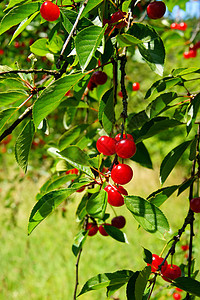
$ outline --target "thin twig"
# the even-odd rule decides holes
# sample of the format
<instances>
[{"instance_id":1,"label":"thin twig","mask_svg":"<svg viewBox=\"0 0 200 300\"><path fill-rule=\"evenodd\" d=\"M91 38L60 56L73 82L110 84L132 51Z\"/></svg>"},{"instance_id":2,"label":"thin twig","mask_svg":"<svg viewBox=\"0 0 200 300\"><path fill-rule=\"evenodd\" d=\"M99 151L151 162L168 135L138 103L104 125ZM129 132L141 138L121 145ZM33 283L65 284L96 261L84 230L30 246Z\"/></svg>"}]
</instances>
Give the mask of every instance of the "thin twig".
<instances>
[{"instance_id":1,"label":"thin twig","mask_svg":"<svg viewBox=\"0 0 200 300\"><path fill-rule=\"evenodd\" d=\"M1 134L3 135L0 135L0 142L7 136L12 133L13 130L28 116L32 113L32 109L33 105L29 107L24 111L25 112L21 115L20 115L18 119L9 127Z\"/></svg>"},{"instance_id":2,"label":"thin twig","mask_svg":"<svg viewBox=\"0 0 200 300\"><path fill-rule=\"evenodd\" d=\"M124 56L120 57L121 65L120 64L121 75L121 79L120 81L121 85L121 89L123 97L122 101L123 105L123 110L121 114L121 116L124 120L124 123L128 115L127 114L128 101L127 103L128 96L127 93L125 86L125 78L126 74L125 71L125 67L127 60L126 55L122 55Z\"/></svg>"},{"instance_id":3,"label":"thin twig","mask_svg":"<svg viewBox=\"0 0 200 300\"><path fill-rule=\"evenodd\" d=\"M75 284L74 295L73 300L76 300L76 296L79 283L79 263L82 251L82 248L80 248L77 258L76 265L76 280Z\"/></svg>"},{"instance_id":4,"label":"thin twig","mask_svg":"<svg viewBox=\"0 0 200 300\"><path fill-rule=\"evenodd\" d=\"M26 74L35 73L46 73L50 75L56 76L58 73L58 71L57 70L53 70L39 69L40 70L32 69L26 70L20 69L22 70L13 70L2 72L0 72L0 76L2 75L11 74L15 74L22 73Z\"/></svg>"},{"instance_id":5,"label":"thin twig","mask_svg":"<svg viewBox=\"0 0 200 300\"><path fill-rule=\"evenodd\" d=\"M76 28L82 13L84 9L87 4L88 0L85 0L81 7L78 15L74 24L70 33L65 42L61 51L60 58L61 61L62 59L62 57L65 50L74 32L75 28Z\"/></svg>"}]
</instances>

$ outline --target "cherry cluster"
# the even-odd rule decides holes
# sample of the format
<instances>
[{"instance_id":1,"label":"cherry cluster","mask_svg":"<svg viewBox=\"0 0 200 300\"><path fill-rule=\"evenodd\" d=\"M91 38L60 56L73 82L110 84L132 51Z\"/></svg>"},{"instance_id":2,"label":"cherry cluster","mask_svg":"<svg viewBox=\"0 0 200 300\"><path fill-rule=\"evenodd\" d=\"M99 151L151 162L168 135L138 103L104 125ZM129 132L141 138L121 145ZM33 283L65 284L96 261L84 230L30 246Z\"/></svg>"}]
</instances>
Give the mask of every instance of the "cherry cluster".
<instances>
[{"instance_id":1,"label":"cherry cluster","mask_svg":"<svg viewBox=\"0 0 200 300\"><path fill-rule=\"evenodd\" d=\"M110 19L103 19L103 25L104 27L107 23L108 25L108 26L105 32L105 35L110 33L113 29L113 28L122 29L124 27L126 27L127 23L125 19L126 17L126 13L119 10L118 11L112 14Z\"/></svg>"},{"instance_id":2,"label":"cherry cluster","mask_svg":"<svg viewBox=\"0 0 200 300\"><path fill-rule=\"evenodd\" d=\"M166 11L166 6L164 2L160 1L154 1L150 3L147 7L147 14L150 19L159 19L163 17Z\"/></svg>"},{"instance_id":3,"label":"cherry cluster","mask_svg":"<svg viewBox=\"0 0 200 300\"><path fill-rule=\"evenodd\" d=\"M174 280L177 278L181 276L181 268L176 265L172 264L168 264L166 260L165 261L164 264L163 261L165 260L162 257L161 257L155 254L152 254L152 263L150 264L147 263L148 266L151 266L151 272L154 273L158 272L160 264L161 266L162 262L163 264L161 268L160 271L162 278L166 281L171 283L172 281L170 280Z\"/></svg>"},{"instance_id":4,"label":"cherry cluster","mask_svg":"<svg viewBox=\"0 0 200 300\"><path fill-rule=\"evenodd\" d=\"M197 42L197 43L189 47L189 51L184 52L183 55L185 59L192 58L196 57L197 55L197 51L200 47L200 41Z\"/></svg>"},{"instance_id":5,"label":"cherry cluster","mask_svg":"<svg viewBox=\"0 0 200 300\"><path fill-rule=\"evenodd\" d=\"M101 71L97 71L93 73L89 81L87 86L89 90L93 90L95 88L99 85L102 85L106 83L107 79L107 74L105 72Z\"/></svg>"},{"instance_id":6,"label":"cherry cluster","mask_svg":"<svg viewBox=\"0 0 200 300\"><path fill-rule=\"evenodd\" d=\"M87 225L86 229L89 231L88 234L90 236L94 236L99 231L101 235L106 236L110 235L105 231L104 225L112 226L118 228L118 229L122 229L125 226L126 222L126 218L125 220L124 216L116 216L111 220L111 224L107 223L102 224L98 226L96 223L89 222Z\"/></svg>"},{"instance_id":7,"label":"cherry cluster","mask_svg":"<svg viewBox=\"0 0 200 300\"><path fill-rule=\"evenodd\" d=\"M187 29L187 24L185 22L177 23L175 22L171 24L170 27L171 29L175 29L179 30L184 31Z\"/></svg>"}]
</instances>

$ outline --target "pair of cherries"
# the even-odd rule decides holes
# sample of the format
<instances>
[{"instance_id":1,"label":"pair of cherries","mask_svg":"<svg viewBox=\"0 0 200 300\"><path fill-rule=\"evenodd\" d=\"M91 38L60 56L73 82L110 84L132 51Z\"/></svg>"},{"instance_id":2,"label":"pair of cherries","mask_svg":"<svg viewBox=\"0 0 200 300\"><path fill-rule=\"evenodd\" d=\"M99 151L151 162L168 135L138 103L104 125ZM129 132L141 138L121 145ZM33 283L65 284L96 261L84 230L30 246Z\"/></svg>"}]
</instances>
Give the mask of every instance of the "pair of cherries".
<instances>
[{"instance_id":1,"label":"pair of cherries","mask_svg":"<svg viewBox=\"0 0 200 300\"><path fill-rule=\"evenodd\" d=\"M99 226L97 224L93 223L88 223L86 228L89 232L88 233L89 236L93 236L99 231L101 235L106 236L110 235L106 232L106 231L103 224ZM107 223L104 224L115 227L119 229L121 229L125 226L126 222L126 218L125 220L124 216L116 216L111 220L111 224Z\"/></svg>"},{"instance_id":2,"label":"pair of cherries","mask_svg":"<svg viewBox=\"0 0 200 300\"><path fill-rule=\"evenodd\" d=\"M177 278L181 276L181 270L178 266L173 264L173 265L167 263L167 261L165 261L161 268L161 272L162 278L166 281L171 283L172 281L170 280L174 280ZM151 272L153 273L157 272L157 271L159 267L163 261L164 259L161 257L155 254L152 254L152 263L146 265L151 266Z\"/></svg>"}]
</instances>

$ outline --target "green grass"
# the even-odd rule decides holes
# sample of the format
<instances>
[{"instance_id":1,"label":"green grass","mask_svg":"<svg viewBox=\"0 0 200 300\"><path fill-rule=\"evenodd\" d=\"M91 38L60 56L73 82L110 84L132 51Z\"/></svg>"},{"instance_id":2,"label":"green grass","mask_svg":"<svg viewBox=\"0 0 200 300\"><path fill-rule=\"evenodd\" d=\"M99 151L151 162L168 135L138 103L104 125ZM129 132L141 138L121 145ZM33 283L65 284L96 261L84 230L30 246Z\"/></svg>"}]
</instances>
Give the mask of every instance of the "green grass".
<instances>
[{"instance_id":1,"label":"green grass","mask_svg":"<svg viewBox=\"0 0 200 300\"><path fill-rule=\"evenodd\" d=\"M1 282L0 289L0 300L22 299L39 300L54 300L73 299L73 293L75 281L75 267L76 259L73 255L71 249L74 237L79 229L76 220L75 213L79 198L71 199L68 205L65 218L62 217L61 207L38 226L28 238L27 233L27 225L30 212L35 203L35 196L47 176L42 176L36 180L26 177L22 181L16 180L15 189L12 193L13 203L18 203L17 209L5 208L2 200L0 206L1 210L0 225L1 223L0 278ZM117 214L123 214L127 220L127 224L124 230L130 244L119 243L109 237L104 237L99 234L93 237L88 237L83 249L80 265L79 289L91 277L99 273L112 272L121 269L129 269L134 271L142 269L145 265L142 258L142 247L146 247L154 253L160 254L166 242L138 228L138 225L132 216L124 207L116 208ZM158 176L158 168L154 171L142 168L134 164L133 166L135 174L133 180L127 187L129 194L138 195L144 197L160 187ZM168 199L162 208L168 219L174 232L181 227L188 208L187 194L183 194L177 198L173 196ZM106 299L104 288L81 296L79 300L102 300ZM184 174L180 168L168 180L167 185L179 183L183 180ZM195 254L197 266L200 266L198 255L199 243L197 230L199 225L195 224L195 231L197 237L195 241ZM184 259L184 254L180 249L180 245L177 245L177 252L173 263L180 264ZM158 294L154 299L167 299L173 289L166 289ZM13 181L4 179L2 183L2 195L13 185ZM120 300L125 300L125 289L121 288L117 294ZM12 210L15 214L16 226L12 222ZM166 235L167 241L172 235ZM166 285L161 278L160 283ZM13 175L9 172L11 180ZM199 215L195 218L199 221Z\"/></svg>"}]
</instances>

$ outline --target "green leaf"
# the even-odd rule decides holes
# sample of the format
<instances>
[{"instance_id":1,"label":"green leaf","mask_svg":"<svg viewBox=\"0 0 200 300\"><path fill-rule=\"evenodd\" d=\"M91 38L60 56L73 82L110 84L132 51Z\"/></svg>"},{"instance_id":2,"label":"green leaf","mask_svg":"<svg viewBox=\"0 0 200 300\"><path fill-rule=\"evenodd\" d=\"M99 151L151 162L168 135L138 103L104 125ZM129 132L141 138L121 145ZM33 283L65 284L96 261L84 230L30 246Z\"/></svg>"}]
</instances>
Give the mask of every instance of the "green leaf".
<instances>
[{"instance_id":1,"label":"green leaf","mask_svg":"<svg viewBox=\"0 0 200 300\"><path fill-rule=\"evenodd\" d=\"M162 211L157 207L153 204L142 198L137 196L125 196L124 198L126 206L133 215L137 222L148 232L152 233L156 233L162 236L169 230L169 225L167 220Z\"/></svg>"},{"instance_id":2,"label":"green leaf","mask_svg":"<svg viewBox=\"0 0 200 300\"><path fill-rule=\"evenodd\" d=\"M187 127L187 134L189 134L190 130L191 130L193 125L194 125L200 105L200 94L197 94L192 100L189 106L187 116L188 116Z\"/></svg>"},{"instance_id":3,"label":"green leaf","mask_svg":"<svg viewBox=\"0 0 200 300\"><path fill-rule=\"evenodd\" d=\"M160 179L162 184L163 184L173 169L176 164L183 154L188 147L191 143L191 141L187 141L185 142L184 142L170 151L164 159L161 164L160 171Z\"/></svg>"},{"instance_id":4,"label":"green leaf","mask_svg":"<svg viewBox=\"0 0 200 300\"><path fill-rule=\"evenodd\" d=\"M143 42L139 39L129 34L125 33L123 34L117 35L117 40L121 47L126 47L139 44Z\"/></svg>"},{"instance_id":5,"label":"green leaf","mask_svg":"<svg viewBox=\"0 0 200 300\"><path fill-rule=\"evenodd\" d=\"M44 194L51 191L59 188L66 184L68 182L77 178L77 175L75 174L70 174L66 175L66 174L62 176L58 175L55 175L49 178L43 185L40 189L40 191L43 195Z\"/></svg>"},{"instance_id":6,"label":"green leaf","mask_svg":"<svg viewBox=\"0 0 200 300\"><path fill-rule=\"evenodd\" d=\"M114 239L120 242L127 243L127 240L125 235L122 231L117 228L116 227L104 224L104 227L106 231L109 235L110 236Z\"/></svg>"},{"instance_id":7,"label":"green leaf","mask_svg":"<svg viewBox=\"0 0 200 300\"><path fill-rule=\"evenodd\" d=\"M139 271L135 271L137 272L134 272L132 276L129 280L127 285L126 292L127 300L136 300L135 297L135 287L136 281L139 275Z\"/></svg>"},{"instance_id":8,"label":"green leaf","mask_svg":"<svg viewBox=\"0 0 200 300\"><path fill-rule=\"evenodd\" d=\"M142 140L149 138L165 130L167 130L170 128L176 127L183 124L183 123L180 122L174 119L170 119L166 117L157 117L150 120L150 121L145 123L142 127L138 134L138 138L136 140L137 143Z\"/></svg>"},{"instance_id":9,"label":"green leaf","mask_svg":"<svg viewBox=\"0 0 200 300\"><path fill-rule=\"evenodd\" d=\"M152 254L148 249L144 248L143 248L143 259L146 263L151 264L152 262Z\"/></svg>"},{"instance_id":10,"label":"green leaf","mask_svg":"<svg viewBox=\"0 0 200 300\"><path fill-rule=\"evenodd\" d=\"M29 153L33 139L35 131L34 125L32 121L32 120L27 123L18 137L16 141L15 150L15 156L17 161L19 165L24 171L26 174L28 163L28 159Z\"/></svg>"},{"instance_id":11,"label":"green leaf","mask_svg":"<svg viewBox=\"0 0 200 300\"><path fill-rule=\"evenodd\" d=\"M101 100L99 106L99 110L98 117L100 122L104 128L107 133L110 134L112 130L114 122L115 122L114 101L113 103L113 88L109 89L111 90L106 91Z\"/></svg>"},{"instance_id":12,"label":"green leaf","mask_svg":"<svg viewBox=\"0 0 200 300\"><path fill-rule=\"evenodd\" d=\"M147 197L148 201L149 201L158 207L162 205L179 187L179 185L174 185L172 186L166 187L159 189L151 194Z\"/></svg>"},{"instance_id":13,"label":"green leaf","mask_svg":"<svg viewBox=\"0 0 200 300\"><path fill-rule=\"evenodd\" d=\"M15 31L9 44L11 44L14 39L28 26L31 22L39 13L39 11L37 11L33 14L28 18L27 18L21 22L17 29Z\"/></svg>"},{"instance_id":14,"label":"green leaf","mask_svg":"<svg viewBox=\"0 0 200 300\"><path fill-rule=\"evenodd\" d=\"M200 282L194 279L187 277L180 277L173 281L173 285L184 290L185 291L195 296L200 297Z\"/></svg>"},{"instance_id":15,"label":"green leaf","mask_svg":"<svg viewBox=\"0 0 200 300\"><path fill-rule=\"evenodd\" d=\"M198 136L196 135L192 142L190 147L190 151L189 160L191 161L195 160L195 159L197 155L197 150Z\"/></svg>"},{"instance_id":16,"label":"green leaf","mask_svg":"<svg viewBox=\"0 0 200 300\"><path fill-rule=\"evenodd\" d=\"M150 169L153 169L152 162L148 151L144 144L144 143L141 142L136 145L137 150L135 154L131 159L131 160L136 162L138 163L142 166Z\"/></svg>"},{"instance_id":17,"label":"green leaf","mask_svg":"<svg viewBox=\"0 0 200 300\"><path fill-rule=\"evenodd\" d=\"M40 56L44 56L48 53L50 53L50 51L48 47L48 39L46 38L42 38L37 40L30 46L30 51L32 52L36 55Z\"/></svg>"},{"instance_id":18,"label":"green leaf","mask_svg":"<svg viewBox=\"0 0 200 300\"><path fill-rule=\"evenodd\" d=\"M110 97L113 99L113 88L112 88L107 91L105 93L100 101L99 105L98 118L101 123L102 121L102 119L105 108L108 102Z\"/></svg>"},{"instance_id":19,"label":"green leaf","mask_svg":"<svg viewBox=\"0 0 200 300\"><path fill-rule=\"evenodd\" d=\"M52 84L45 89L38 98L35 103L33 107L33 117L36 128L37 128L42 120L58 106L63 99L64 95L68 91L78 82L86 75L80 73L76 74L67 75L57 80Z\"/></svg>"},{"instance_id":20,"label":"green leaf","mask_svg":"<svg viewBox=\"0 0 200 300\"><path fill-rule=\"evenodd\" d=\"M79 138L81 134L88 126L88 124L80 124L82 125L78 125L71 128L64 133L59 140L59 142L58 142L60 150L62 150L64 149L72 143L78 138Z\"/></svg>"},{"instance_id":21,"label":"green leaf","mask_svg":"<svg viewBox=\"0 0 200 300\"><path fill-rule=\"evenodd\" d=\"M77 256L85 241L86 240L88 231L82 230L75 236L74 242L72 246L72 251L75 256Z\"/></svg>"},{"instance_id":22,"label":"green leaf","mask_svg":"<svg viewBox=\"0 0 200 300\"><path fill-rule=\"evenodd\" d=\"M155 100L150 103L146 109L146 113L147 115L150 119L153 118L158 115L161 111L165 109L168 104L178 97L176 92L170 92L169 93L165 93L158 96Z\"/></svg>"},{"instance_id":23,"label":"green leaf","mask_svg":"<svg viewBox=\"0 0 200 300\"><path fill-rule=\"evenodd\" d=\"M98 275L91 278L86 282L78 296L79 296L89 291L107 287L109 286L123 285L127 283L131 276L132 276L133 272L128 270L122 270L118 271L111 273L98 274Z\"/></svg>"},{"instance_id":24,"label":"green leaf","mask_svg":"<svg viewBox=\"0 0 200 300\"><path fill-rule=\"evenodd\" d=\"M184 181L179 187L177 196L178 196L189 187L191 186L196 179L196 177L192 177L194 178L190 178Z\"/></svg>"},{"instance_id":25,"label":"green leaf","mask_svg":"<svg viewBox=\"0 0 200 300\"><path fill-rule=\"evenodd\" d=\"M76 51L82 71L84 71L88 65L101 42L104 36L105 28L102 28L94 25L84 29L77 34L75 41L75 45Z\"/></svg>"},{"instance_id":26,"label":"green leaf","mask_svg":"<svg viewBox=\"0 0 200 300\"><path fill-rule=\"evenodd\" d=\"M196 67L192 67L188 68L181 68L175 69L172 71L172 75L175 76L182 76L187 75L193 73L200 73L200 69Z\"/></svg>"},{"instance_id":27,"label":"green leaf","mask_svg":"<svg viewBox=\"0 0 200 300\"><path fill-rule=\"evenodd\" d=\"M14 114L17 110L17 108L10 108L6 109L2 111L0 111L0 135L4 129L5 125L13 118Z\"/></svg>"},{"instance_id":28,"label":"green leaf","mask_svg":"<svg viewBox=\"0 0 200 300\"><path fill-rule=\"evenodd\" d=\"M76 211L76 215L78 216L79 220L81 220L87 215L86 206L88 199L88 194L84 194L84 195L80 202Z\"/></svg>"},{"instance_id":29,"label":"green leaf","mask_svg":"<svg viewBox=\"0 0 200 300\"><path fill-rule=\"evenodd\" d=\"M67 32L68 32L69 34L72 29L73 25L77 19L78 13L72 10L67 9L63 8L61 13L63 18L63 20L62 24ZM79 31L89 26L93 25L93 23L88 19L84 17L82 17L79 21L77 26L77 30Z\"/></svg>"},{"instance_id":30,"label":"green leaf","mask_svg":"<svg viewBox=\"0 0 200 300\"><path fill-rule=\"evenodd\" d=\"M171 77L165 77L160 80L157 81L153 83L153 84L147 92L145 96L145 100L146 99L152 96L153 97L155 98L156 97L161 93L165 92L164 91L169 89L178 84L182 81L181 78L176 78L169 76Z\"/></svg>"},{"instance_id":31,"label":"green leaf","mask_svg":"<svg viewBox=\"0 0 200 300\"><path fill-rule=\"evenodd\" d=\"M3 18L0 25L0 35L12 27L18 24L28 17L34 13L39 10L39 3L38 3L30 2L32 3L25 4L15 7L8 12Z\"/></svg>"},{"instance_id":32,"label":"green leaf","mask_svg":"<svg viewBox=\"0 0 200 300\"><path fill-rule=\"evenodd\" d=\"M103 217L104 217L107 204L107 193L105 190L101 190L100 192L94 194L89 198L87 203L86 206L86 210L88 214L95 218L103 219Z\"/></svg>"},{"instance_id":33,"label":"green leaf","mask_svg":"<svg viewBox=\"0 0 200 300\"><path fill-rule=\"evenodd\" d=\"M93 9L97 6L102 2L104 1L102 0L89 0L81 16L82 19L83 17L84 16Z\"/></svg>"},{"instance_id":34,"label":"green leaf","mask_svg":"<svg viewBox=\"0 0 200 300\"><path fill-rule=\"evenodd\" d=\"M110 297L119 289L125 284L123 283L121 284L120 284L109 286L107 288L106 296L109 297Z\"/></svg>"},{"instance_id":35,"label":"green leaf","mask_svg":"<svg viewBox=\"0 0 200 300\"><path fill-rule=\"evenodd\" d=\"M40 199L33 208L29 219L28 228L28 235L30 235L33 230L51 213L56 209L58 205L59 205L65 200L72 194L77 190L74 189L63 189L56 191L52 191L46 194L41 198Z\"/></svg>"},{"instance_id":36,"label":"green leaf","mask_svg":"<svg viewBox=\"0 0 200 300\"><path fill-rule=\"evenodd\" d=\"M23 2L23 3L28 1L20 0L10 0L8 6L6 7L6 11L7 10L18 4L22 2Z\"/></svg>"},{"instance_id":37,"label":"green leaf","mask_svg":"<svg viewBox=\"0 0 200 300\"><path fill-rule=\"evenodd\" d=\"M151 268L150 266L146 266L142 271L140 271L135 283L135 300L142 300L145 289L148 282L149 277L151 273Z\"/></svg>"},{"instance_id":38,"label":"green leaf","mask_svg":"<svg viewBox=\"0 0 200 300\"><path fill-rule=\"evenodd\" d=\"M12 92L7 91L7 92L0 93L0 106L5 106L13 103L17 101L21 101L22 102L27 98L27 94L26 94L22 91L10 91Z\"/></svg>"},{"instance_id":39,"label":"green leaf","mask_svg":"<svg viewBox=\"0 0 200 300\"><path fill-rule=\"evenodd\" d=\"M71 165L75 168L76 168L92 177L93 177L93 174L90 168L89 158L86 153L76 146L70 146L66 148L63 151L59 152L60 158L61 158L65 160Z\"/></svg>"},{"instance_id":40,"label":"green leaf","mask_svg":"<svg viewBox=\"0 0 200 300\"><path fill-rule=\"evenodd\" d=\"M140 113L135 113L129 114L127 121L128 122L127 127L129 132L131 132L135 129L137 129L141 127L148 121L149 121L149 119L145 111L144 110L142 111L138 112Z\"/></svg>"}]
</instances>

